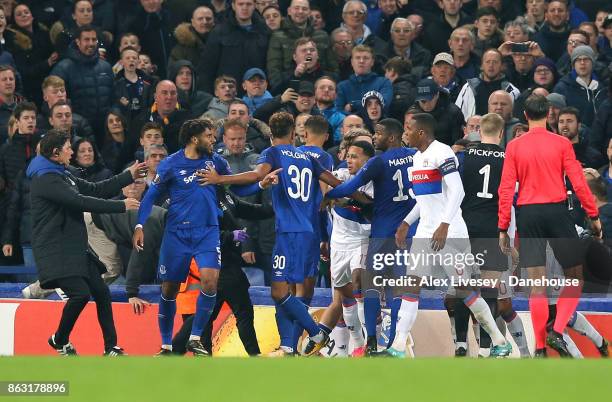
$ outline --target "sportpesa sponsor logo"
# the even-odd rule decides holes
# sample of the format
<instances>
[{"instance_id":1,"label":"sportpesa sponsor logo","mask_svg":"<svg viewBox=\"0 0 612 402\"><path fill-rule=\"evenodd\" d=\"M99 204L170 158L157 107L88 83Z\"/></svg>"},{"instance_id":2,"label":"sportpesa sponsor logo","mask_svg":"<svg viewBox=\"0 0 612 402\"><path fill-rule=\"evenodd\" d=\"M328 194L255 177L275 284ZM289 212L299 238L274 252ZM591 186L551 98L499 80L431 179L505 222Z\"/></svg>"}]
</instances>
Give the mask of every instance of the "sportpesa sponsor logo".
<instances>
[{"instance_id":1,"label":"sportpesa sponsor logo","mask_svg":"<svg viewBox=\"0 0 612 402\"><path fill-rule=\"evenodd\" d=\"M299 152L295 152L287 150L281 150L281 154L285 156L291 157L297 159L303 159L308 160L308 156L306 154Z\"/></svg>"},{"instance_id":2,"label":"sportpesa sponsor logo","mask_svg":"<svg viewBox=\"0 0 612 402\"><path fill-rule=\"evenodd\" d=\"M486 150L472 148L467 150L468 154L469 155L473 155L487 157L503 158L506 156L505 155L504 151L500 151Z\"/></svg>"},{"instance_id":3,"label":"sportpesa sponsor logo","mask_svg":"<svg viewBox=\"0 0 612 402\"><path fill-rule=\"evenodd\" d=\"M413 159L413 157L412 155L402 158L390 159L388 162L390 167L391 166L399 166L404 165L410 163L412 163Z\"/></svg>"},{"instance_id":4,"label":"sportpesa sponsor logo","mask_svg":"<svg viewBox=\"0 0 612 402\"><path fill-rule=\"evenodd\" d=\"M187 184L191 183L196 177L197 175L195 171L190 176L183 178L183 181Z\"/></svg>"}]
</instances>

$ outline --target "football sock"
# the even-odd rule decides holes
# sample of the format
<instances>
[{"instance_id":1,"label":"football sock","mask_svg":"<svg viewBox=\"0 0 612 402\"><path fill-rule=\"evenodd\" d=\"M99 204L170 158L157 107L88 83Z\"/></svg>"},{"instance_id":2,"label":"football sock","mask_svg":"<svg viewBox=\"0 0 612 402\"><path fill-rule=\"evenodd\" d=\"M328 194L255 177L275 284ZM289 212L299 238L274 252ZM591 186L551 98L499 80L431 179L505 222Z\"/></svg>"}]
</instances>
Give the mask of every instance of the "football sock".
<instances>
[{"instance_id":1,"label":"football sock","mask_svg":"<svg viewBox=\"0 0 612 402\"><path fill-rule=\"evenodd\" d=\"M294 320L292 324L292 331L291 346L294 350L298 350L297 347L298 342L304 331L304 329L297 320ZM296 296L296 299L300 301L305 307L308 311L309 306L306 302L306 298L298 296Z\"/></svg>"},{"instance_id":2,"label":"football sock","mask_svg":"<svg viewBox=\"0 0 612 402\"><path fill-rule=\"evenodd\" d=\"M524 328L522 320L518 314L513 310L511 312L506 314L502 315L502 317L506 323L508 330L518 347L520 352L521 357L529 357L530 355Z\"/></svg>"},{"instance_id":3,"label":"football sock","mask_svg":"<svg viewBox=\"0 0 612 402\"><path fill-rule=\"evenodd\" d=\"M470 316L470 312L467 306L459 299L455 305L454 316L456 339L456 343L463 343L467 342L467 334L469 323Z\"/></svg>"},{"instance_id":4,"label":"football sock","mask_svg":"<svg viewBox=\"0 0 612 402\"><path fill-rule=\"evenodd\" d=\"M365 341L362 330L361 323L358 316L358 303L355 299L351 298L343 298L343 317L352 340L355 348L359 348L365 344Z\"/></svg>"},{"instance_id":5,"label":"football sock","mask_svg":"<svg viewBox=\"0 0 612 402\"><path fill-rule=\"evenodd\" d=\"M548 299L545 295L537 294L535 295L531 295L529 299L529 307L534 331L535 343L536 349L543 349L546 345L546 325L548 318L549 311L548 304Z\"/></svg>"},{"instance_id":6,"label":"football sock","mask_svg":"<svg viewBox=\"0 0 612 402\"><path fill-rule=\"evenodd\" d=\"M395 338L391 346L394 350L402 351L406 351L406 343L411 329L416 319L418 311L418 298L413 296L403 296L398 314L397 326Z\"/></svg>"},{"instance_id":7,"label":"football sock","mask_svg":"<svg viewBox=\"0 0 612 402\"><path fill-rule=\"evenodd\" d=\"M276 305L284 309L289 318L299 322L302 327L306 330L311 337L315 338L320 331L317 325L308 312L304 304L292 295L288 294L276 303Z\"/></svg>"},{"instance_id":8,"label":"football sock","mask_svg":"<svg viewBox=\"0 0 612 402\"><path fill-rule=\"evenodd\" d=\"M455 326L455 321L454 314L451 318L451 316L449 316L451 335L454 343L457 343L456 331Z\"/></svg>"},{"instance_id":9,"label":"football sock","mask_svg":"<svg viewBox=\"0 0 612 402\"><path fill-rule=\"evenodd\" d=\"M335 342L334 349L337 357L345 357L348 355L348 351L350 335L349 331L345 323L342 318L341 318L335 328L336 334L334 337ZM330 337L332 336L330 333Z\"/></svg>"},{"instance_id":10,"label":"football sock","mask_svg":"<svg viewBox=\"0 0 612 402\"><path fill-rule=\"evenodd\" d=\"M494 345L503 345L507 342L499 330L488 306L484 299L479 296L477 292L471 292L473 293L466 297L463 301L473 314L476 319L489 335Z\"/></svg>"},{"instance_id":11,"label":"football sock","mask_svg":"<svg viewBox=\"0 0 612 402\"><path fill-rule=\"evenodd\" d=\"M280 339L280 346L286 349L290 349L293 331L293 327L292 322L287 315L284 309L278 306L275 306L276 311L275 316L276 321Z\"/></svg>"},{"instance_id":12,"label":"football sock","mask_svg":"<svg viewBox=\"0 0 612 402\"><path fill-rule=\"evenodd\" d=\"M201 290L197 300L196 306L196 310L194 318L193 323L191 334L189 340L199 340L205 326L208 322L210 318L216 303L216 293L212 294L207 294L202 291Z\"/></svg>"},{"instance_id":13,"label":"football sock","mask_svg":"<svg viewBox=\"0 0 612 402\"><path fill-rule=\"evenodd\" d=\"M166 349L172 350L172 340L174 319L176 312L176 299L171 299L169 300L164 298L162 294L160 296L158 318L158 323L161 336L162 340L162 347Z\"/></svg>"},{"instance_id":14,"label":"football sock","mask_svg":"<svg viewBox=\"0 0 612 402\"><path fill-rule=\"evenodd\" d=\"M377 320L380 314L381 309L380 298L380 293L376 290L372 289L368 289L365 293L364 302L364 312L366 328L367 336L374 336L376 333L376 328Z\"/></svg>"},{"instance_id":15,"label":"football sock","mask_svg":"<svg viewBox=\"0 0 612 402\"><path fill-rule=\"evenodd\" d=\"M357 312L359 320L361 324L362 329L366 330L365 329L365 318L364 305L364 301L362 296L360 292L359 291L358 296L354 296L357 302Z\"/></svg>"},{"instance_id":16,"label":"football sock","mask_svg":"<svg viewBox=\"0 0 612 402\"><path fill-rule=\"evenodd\" d=\"M398 314L402 301L402 297L396 297L391 300L390 305L390 320L391 318L389 333L388 347L390 347L393 343L395 337L398 315Z\"/></svg>"},{"instance_id":17,"label":"football sock","mask_svg":"<svg viewBox=\"0 0 612 402\"><path fill-rule=\"evenodd\" d=\"M553 328L557 333L563 333L570 319L575 312L582 292L582 286L565 286L561 292L557 301L557 313Z\"/></svg>"},{"instance_id":18,"label":"football sock","mask_svg":"<svg viewBox=\"0 0 612 402\"><path fill-rule=\"evenodd\" d=\"M579 359L584 357L573 340L565 330L562 334L564 341L566 342L567 348L572 358L576 358Z\"/></svg>"},{"instance_id":19,"label":"football sock","mask_svg":"<svg viewBox=\"0 0 612 402\"><path fill-rule=\"evenodd\" d=\"M481 357L489 357L490 355L490 348L486 347L480 347L479 349L478 356Z\"/></svg>"},{"instance_id":20,"label":"football sock","mask_svg":"<svg viewBox=\"0 0 612 402\"><path fill-rule=\"evenodd\" d=\"M584 336L586 336L594 343L596 347L600 347L603 343L603 337L593 326L586 318L583 314L579 312L575 312L573 317L569 320L568 326L575 330Z\"/></svg>"},{"instance_id":21,"label":"football sock","mask_svg":"<svg viewBox=\"0 0 612 402\"><path fill-rule=\"evenodd\" d=\"M497 302L498 290L494 288L483 288L481 291L482 298L484 299L488 306L490 310L493 317L496 318L498 314L497 313ZM479 326L479 344L481 348L490 348L491 344L491 339L486 331L483 326ZM498 324L496 319L496 325L499 330L503 333Z\"/></svg>"}]
</instances>

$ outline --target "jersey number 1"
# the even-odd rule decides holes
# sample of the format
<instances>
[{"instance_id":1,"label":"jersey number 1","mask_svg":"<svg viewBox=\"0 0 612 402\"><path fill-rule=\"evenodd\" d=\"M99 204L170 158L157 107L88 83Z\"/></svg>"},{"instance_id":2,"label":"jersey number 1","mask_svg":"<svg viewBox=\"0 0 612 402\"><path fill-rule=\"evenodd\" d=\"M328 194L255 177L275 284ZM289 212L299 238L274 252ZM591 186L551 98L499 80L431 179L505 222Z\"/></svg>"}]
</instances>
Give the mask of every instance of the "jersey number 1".
<instances>
[{"instance_id":1,"label":"jersey number 1","mask_svg":"<svg viewBox=\"0 0 612 402\"><path fill-rule=\"evenodd\" d=\"M484 175L483 186L482 191L477 193L476 195L480 198L491 199L493 198L493 194L488 192L490 176L491 169L491 165L487 164L479 170L480 174Z\"/></svg>"},{"instance_id":2,"label":"jersey number 1","mask_svg":"<svg viewBox=\"0 0 612 402\"><path fill-rule=\"evenodd\" d=\"M290 177L291 182L295 184L295 191L293 186L287 188L288 195L292 198L296 199L300 199L304 202L307 202L309 198L311 185L312 181L312 172L309 168L305 168L300 171L296 165L290 165L287 172Z\"/></svg>"}]
</instances>

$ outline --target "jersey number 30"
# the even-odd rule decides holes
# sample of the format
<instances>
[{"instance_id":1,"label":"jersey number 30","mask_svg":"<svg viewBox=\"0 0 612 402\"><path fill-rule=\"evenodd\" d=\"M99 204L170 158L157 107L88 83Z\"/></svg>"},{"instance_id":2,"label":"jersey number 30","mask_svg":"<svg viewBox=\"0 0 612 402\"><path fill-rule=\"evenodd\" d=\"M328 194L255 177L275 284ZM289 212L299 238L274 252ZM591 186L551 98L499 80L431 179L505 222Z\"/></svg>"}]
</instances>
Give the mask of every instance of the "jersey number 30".
<instances>
[{"instance_id":1,"label":"jersey number 30","mask_svg":"<svg viewBox=\"0 0 612 402\"><path fill-rule=\"evenodd\" d=\"M293 185L287 188L288 195L292 198L296 199L300 199L304 202L307 202L309 198L312 180L312 171L308 168L303 168L301 171L296 165L290 165L287 172Z\"/></svg>"}]
</instances>

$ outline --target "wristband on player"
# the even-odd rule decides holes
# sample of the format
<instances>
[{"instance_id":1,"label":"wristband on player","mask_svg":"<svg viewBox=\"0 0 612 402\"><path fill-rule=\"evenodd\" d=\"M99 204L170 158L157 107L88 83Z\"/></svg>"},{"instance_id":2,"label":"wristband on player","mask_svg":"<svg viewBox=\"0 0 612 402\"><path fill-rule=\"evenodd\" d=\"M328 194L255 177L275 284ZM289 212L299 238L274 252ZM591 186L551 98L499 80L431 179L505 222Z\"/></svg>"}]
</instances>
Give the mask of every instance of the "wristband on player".
<instances>
[{"instance_id":1,"label":"wristband on player","mask_svg":"<svg viewBox=\"0 0 612 402\"><path fill-rule=\"evenodd\" d=\"M141 224L137 224L134 229L135 230L140 229L138 228L143 229L143 225Z\"/></svg>"},{"instance_id":2,"label":"wristband on player","mask_svg":"<svg viewBox=\"0 0 612 402\"><path fill-rule=\"evenodd\" d=\"M260 180L258 183L259 188L263 190L265 190L263 186L262 187L262 183Z\"/></svg>"},{"instance_id":3,"label":"wristband on player","mask_svg":"<svg viewBox=\"0 0 612 402\"><path fill-rule=\"evenodd\" d=\"M508 229L504 229L498 228L498 232L501 233L507 233L508 231Z\"/></svg>"}]
</instances>

